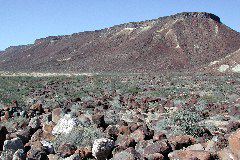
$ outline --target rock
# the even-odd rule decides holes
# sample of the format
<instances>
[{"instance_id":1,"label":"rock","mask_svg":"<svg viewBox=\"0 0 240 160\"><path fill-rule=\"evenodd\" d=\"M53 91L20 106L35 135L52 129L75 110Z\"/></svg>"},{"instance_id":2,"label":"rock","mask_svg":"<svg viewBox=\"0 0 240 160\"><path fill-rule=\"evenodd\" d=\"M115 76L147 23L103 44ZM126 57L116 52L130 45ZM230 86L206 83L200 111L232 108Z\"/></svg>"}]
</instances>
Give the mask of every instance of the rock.
<instances>
[{"instance_id":1,"label":"rock","mask_svg":"<svg viewBox=\"0 0 240 160\"><path fill-rule=\"evenodd\" d=\"M240 129L237 130L237 131L230 135L228 139L229 143L230 150L231 150L234 155L240 159Z\"/></svg>"},{"instance_id":2,"label":"rock","mask_svg":"<svg viewBox=\"0 0 240 160\"><path fill-rule=\"evenodd\" d=\"M75 153L76 154L81 155L79 156L83 159L91 158L92 157L92 153L91 148L80 148L76 150Z\"/></svg>"},{"instance_id":3,"label":"rock","mask_svg":"<svg viewBox=\"0 0 240 160\"><path fill-rule=\"evenodd\" d=\"M144 150L144 156L157 153L162 153L160 154L166 155L172 151L171 146L165 141L158 141L154 143L147 146Z\"/></svg>"},{"instance_id":4,"label":"rock","mask_svg":"<svg viewBox=\"0 0 240 160\"><path fill-rule=\"evenodd\" d=\"M119 132L117 126L113 125L109 125L106 129L105 132L109 138L114 138L115 140L118 136Z\"/></svg>"},{"instance_id":5,"label":"rock","mask_svg":"<svg viewBox=\"0 0 240 160\"><path fill-rule=\"evenodd\" d=\"M104 138L99 138L101 139L96 139L93 144L92 153L93 156L98 160L103 160L107 159L107 157L111 154L112 150L114 147L114 141L110 139Z\"/></svg>"},{"instance_id":6,"label":"rock","mask_svg":"<svg viewBox=\"0 0 240 160\"><path fill-rule=\"evenodd\" d=\"M78 116L78 119L82 126L85 127L90 127L91 125L92 124L90 119L88 118L90 117L85 116L87 115L82 114Z\"/></svg>"},{"instance_id":7,"label":"rock","mask_svg":"<svg viewBox=\"0 0 240 160\"><path fill-rule=\"evenodd\" d=\"M105 128L106 126L104 119L104 115L102 114L96 113L98 114L94 114L92 117L92 120L95 125L97 125L97 127L101 127Z\"/></svg>"},{"instance_id":8,"label":"rock","mask_svg":"<svg viewBox=\"0 0 240 160\"><path fill-rule=\"evenodd\" d=\"M223 148L225 149L219 151L218 154L217 153L219 159L224 160L238 160L238 159L231 151L228 147L227 148Z\"/></svg>"},{"instance_id":9,"label":"rock","mask_svg":"<svg viewBox=\"0 0 240 160\"><path fill-rule=\"evenodd\" d=\"M54 148L52 143L44 140L42 141L41 142L47 153L52 154L50 153L54 153Z\"/></svg>"},{"instance_id":10,"label":"rock","mask_svg":"<svg viewBox=\"0 0 240 160\"><path fill-rule=\"evenodd\" d=\"M64 117L60 119L55 127L53 128L52 133L53 135L66 134L70 133L73 129L75 127L79 124L79 122L76 118L72 118L70 114L67 114L63 116Z\"/></svg>"},{"instance_id":11,"label":"rock","mask_svg":"<svg viewBox=\"0 0 240 160\"><path fill-rule=\"evenodd\" d=\"M3 153L2 151L0 159L7 160L12 160L14 153L19 149L23 149L23 144L20 138L15 138L11 140L5 140L4 142L3 149Z\"/></svg>"},{"instance_id":12,"label":"rock","mask_svg":"<svg viewBox=\"0 0 240 160\"><path fill-rule=\"evenodd\" d=\"M33 133L40 128L41 123L40 122L39 117L35 117L31 118L31 119L28 125L31 129L32 134Z\"/></svg>"},{"instance_id":13,"label":"rock","mask_svg":"<svg viewBox=\"0 0 240 160\"><path fill-rule=\"evenodd\" d=\"M6 150L8 151L3 151L1 154L0 159L3 160L12 160L13 158L14 152L11 150Z\"/></svg>"},{"instance_id":14,"label":"rock","mask_svg":"<svg viewBox=\"0 0 240 160\"><path fill-rule=\"evenodd\" d=\"M55 154L50 154L47 156L49 160L59 160L60 158L61 157Z\"/></svg>"},{"instance_id":15,"label":"rock","mask_svg":"<svg viewBox=\"0 0 240 160\"><path fill-rule=\"evenodd\" d=\"M139 129L135 130L133 133L132 132L130 136L137 142L143 141L145 139L145 135L143 130Z\"/></svg>"},{"instance_id":16,"label":"rock","mask_svg":"<svg viewBox=\"0 0 240 160\"><path fill-rule=\"evenodd\" d=\"M218 135L220 136L214 136L212 139L205 143L206 147L205 145L205 150L210 152L214 153L221 150L226 147L228 146L228 142L226 138L224 136Z\"/></svg>"},{"instance_id":17,"label":"rock","mask_svg":"<svg viewBox=\"0 0 240 160\"><path fill-rule=\"evenodd\" d=\"M194 137L187 135L181 135L179 136L173 136L168 139L171 146L173 150L177 150L181 149L185 147L187 147L195 143L196 141Z\"/></svg>"},{"instance_id":18,"label":"rock","mask_svg":"<svg viewBox=\"0 0 240 160\"><path fill-rule=\"evenodd\" d=\"M30 129L26 128L23 130L21 130L17 131L16 136L20 138L22 140L23 144L27 143L30 139L31 138L30 135L31 137L30 133Z\"/></svg>"},{"instance_id":19,"label":"rock","mask_svg":"<svg viewBox=\"0 0 240 160\"><path fill-rule=\"evenodd\" d=\"M163 155L159 153L154 153L156 154L150 154L144 157L148 158L146 159L149 160L164 160L164 156Z\"/></svg>"},{"instance_id":20,"label":"rock","mask_svg":"<svg viewBox=\"0 0 240 160\"><path fill-rule=\"evenodd\" d=\"M4 150L3 149L4 141L6 140L6 136L8 133L8 132L5 126L0 126L0 151Z\"/></svg>"},{"instance_id":21,"label":"rock","mask_svg":"<svg viewBox=\"0 0 240 160\"><path fill-rule=\"evenodd\" d=\"M155 134L154 132L153 140L156 141L160 141L167 138L165 133L161 132L156 132Z\"/></svg>"},{"instance_id":22,"label":"rock","mask_svg":"<svg viewBox=\"0 0 240 160\"><path fill-rule=\"evenodd\" d=\"M131 147L125 150L115 154L112 159L113 160L138 160L143 159L141 156L134 148Z\"/></svg>"},{"instance_id":23,"label":"rock","mask_svg":"<svg viewBox=\"0 0 240 160\"><path fill-rule=\"evenodd\" d=\"M148 146L153 144L153 141L151 140L143 140L145 141L141 141L136 144L135 149L136 151L142 155L144 154L144 149Z\"/></svg>"},{"instance_id":24,"label":"rock","mask_svg":"<svg viewBox=\"0 0 240 160\"><path fill-rule=\"evenodd\" d=\"M43 123L43 127L42 128L43 132L48 133L52 133L52 131L55 125L54 126L53 122L48 122L50 123Z\"/></svg>"},{"instance_id":25,"label":"rock","mask_svg":"<svg viewBox=\"0 0 240 160\"><path fill-rule=\"evenodd\" d=\"M185 149L187 150L205 150L204 146L202 144L198 143L199 144L195 144L190 146Z\"/></svg>"},{"instance_id":26,"label":"rock","mask_svg":"<svg viewBox=\"0 0 240 160\"><path fill-rule=\"evenodd\" d=\"M82 160L82 157L81 156L77 154L74 154L69 157L63 159L65 160Z\"/></svg>"},{"instance_id":27,"label":"rock","mask_svg":"<svg viewBox=\"0 0 240 160\"><path fill-rule=\"evenodd\" d=\"M23 144L20 138L15 138L11 140L8 140L4 141L3 150L3 151L12 150L15 152L19 149L23 149Z\"/></svg>"},{"instance_id":28,"label":"rock","mask_svg":"<svg viewBox=\"0 0 240 160\"><path fill-rule=\"evenodd\" d=\"M44 111L44 110L41 103L37 103L33 105L29 108L32 110L36 112L37 110L39 113L43 113Z\"/></svg>"},{"instance_id":29,"label":"rock","mask_svg":"<svg viewBox=\"0 0 240 160\"><path fill-rule=\"evenodd\" d=\"M26 156L26 155L23 149L19 149L14 153L13 158L12 160L25 160Z\"/></svg>"},{"instance_id":30,"label":"rock","mask_svg":"<svg viewBox=\"0 0 240 160\"><path fill-rule=\"evenodd\" d=\"M29 159L33 158L40 157L45 157L46 153L45 154L44 148L41 142L39 141L33 141L35 142L30 142L25 145L25 148L30 148L28 152L27 153L27 158L31 158Z\"/></svg>"},{"instance_id":31,"label":"rock","mask_svg":"<svg viewBox=\"0 0 240 160\"><path fill-rule=\"evenodd\" d=\"M135 147L136 143L136 141L131 137L127 135L122 135L118 136L118 137L116 141L116 146L117 144L118 148L120 148L124 150L128 148L129 147Z\"/></svg>"},{"instance_id":32,"label":"rock","mask_svg":"<svg viewBox=\"0 0 240 160\"><path fill-rule=\"evenodd\" d=\"M61 155L61 157L66 158L64 157L68 157L74 154L77 149L76 146L70 144L64 143L60 145L57 150L57 153Z\"/></svg>"},{"instance_id":33,"label":"rock","mask_svg":"<svg viewBox=\"0 0 240 160\"><path fill-rule=\"evenodd\" d=\"M60 108L56 108L52 110L52 120L55 124L56 123L62 118L63 114L63 110Z\"/></svg>"},{"instance_id":34,"label":"rock","mask_svg":"<svg viewBox=\"0 0 240 160\"><path fill-rule=\"evenodd\" d=\"M205 151L191 150L177 150L172 152L171 152L168 156L170 160L177 160L175 159L184 160L194 159L199 160L209 160L211 159L211 155L210 152Z\"/></svg>"}]
</instances>

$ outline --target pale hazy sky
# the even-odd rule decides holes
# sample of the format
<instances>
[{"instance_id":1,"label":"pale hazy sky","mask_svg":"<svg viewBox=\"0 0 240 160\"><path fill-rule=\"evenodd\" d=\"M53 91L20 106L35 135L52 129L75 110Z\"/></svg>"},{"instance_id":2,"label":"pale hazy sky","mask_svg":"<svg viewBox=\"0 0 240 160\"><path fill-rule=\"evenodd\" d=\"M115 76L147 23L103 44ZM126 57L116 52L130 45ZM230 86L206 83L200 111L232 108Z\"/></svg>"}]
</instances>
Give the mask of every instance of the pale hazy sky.
<instances>
[{"instance_id":1,"label":"pale hazy sky","mask_svg":"<svg viewBox=\"0 0 240 160\"><path fill-rule=\"evenodd\" d=\"M9 46L33 43L35 39L50 36L70 34L84 31L100 29L127 22L140 21L156 18L173 14L180 12L193 11L202 11L214 13L220 17L223 23L235 30L240 31L240 0L0 0L0 50L3 50Z\"/></svg>"}]
</instances>

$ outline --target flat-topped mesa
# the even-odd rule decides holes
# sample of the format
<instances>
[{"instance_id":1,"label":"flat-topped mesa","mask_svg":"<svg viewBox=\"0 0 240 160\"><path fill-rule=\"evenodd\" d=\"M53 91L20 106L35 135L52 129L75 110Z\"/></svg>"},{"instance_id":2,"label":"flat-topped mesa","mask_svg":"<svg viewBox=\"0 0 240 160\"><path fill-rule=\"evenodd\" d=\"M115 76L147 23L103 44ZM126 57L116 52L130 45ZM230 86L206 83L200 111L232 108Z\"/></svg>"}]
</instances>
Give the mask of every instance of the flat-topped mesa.
<instances>
[{"instance_id":1,"label":"flat-topped mesa","mask_svg":"<svg viewBox=\"0 0 240 160\"><path fill-rule=\"evenodd\" d=\"M48 42L60 40L62 37L65 37L63 36L49 36L49 37L37 39L35 40L35 44L41 43L44 42Z\"/></svg>"},{"instance_id":2,"label":"flat-topped mesa","mask_svg":"<svg viewBox=\"0 0 240 160\"><path fill-rule=\"evenodd\" d=\"M174 15L168 17L171 18L178 19L182 18L186 19L187 18L205 18L209 19L209 18L219 23L221 23L221 21L219 17L211 13L203 12L181 12L183 13L178 13Z\"/></svg>"}]
</instances>

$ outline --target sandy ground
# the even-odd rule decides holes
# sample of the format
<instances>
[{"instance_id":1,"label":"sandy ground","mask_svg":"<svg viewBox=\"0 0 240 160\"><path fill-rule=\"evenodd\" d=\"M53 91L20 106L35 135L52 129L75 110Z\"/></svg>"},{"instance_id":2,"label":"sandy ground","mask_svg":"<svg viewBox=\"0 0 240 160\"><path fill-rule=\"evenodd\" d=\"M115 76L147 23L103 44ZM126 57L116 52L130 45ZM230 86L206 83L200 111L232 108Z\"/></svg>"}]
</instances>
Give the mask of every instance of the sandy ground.
<instances>
[{"instance_id":1,"label":"sandy ground","mask_svg":"<svg viewBox=\"0 0 240 160\"><path fill-rule=\"evenodd\" d=\"M0 76L12 77L17 76L22 76L37 77L48 77L63 76L80 76L82 75L87 76L91 76L99 74L97 73L49 73L33 72L29 73L23 72L8 72L0 71Z\"/></svg>"}]
</instances>

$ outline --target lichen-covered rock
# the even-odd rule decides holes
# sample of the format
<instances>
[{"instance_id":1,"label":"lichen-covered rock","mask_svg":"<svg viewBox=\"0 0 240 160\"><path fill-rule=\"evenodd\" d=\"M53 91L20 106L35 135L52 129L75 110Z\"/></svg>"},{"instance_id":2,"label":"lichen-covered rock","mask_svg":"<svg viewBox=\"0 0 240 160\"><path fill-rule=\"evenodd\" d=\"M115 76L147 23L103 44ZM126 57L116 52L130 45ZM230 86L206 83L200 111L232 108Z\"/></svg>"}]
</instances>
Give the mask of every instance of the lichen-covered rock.
<instances>
[{"instance_id":1,"label":"lichen-covered rock","mask_svg":"<svg viewBox=\"0 0 240 160\"><path fill-rule=\"evenodd\" d=\"M65 116L64 114L64 117L60 119L55 127L53 128L52 133L53 135L66 134L70 133L73 129L75 127L79 124L79 120L78 122L77 118L72 118L70 114L66 114Z\"/></svg>"},{"instance_id":2,"label":"lichen-covered rock","mask_svg":"<svg viewBox=\"0 0 240 160\"><path fill-rule=\"evenodd\" d=\"M98 160L103 160L107 159L107 158L111 153L111 152L114 147L114 141L110 139L104 138L99 138L101 139L96 139L93 144L92 151L92 155Z\"/></svg>"},{"instance_id":3,"label":"lichen-covered rock","mask_svg":"<svg viewBox=\"0 0 240 160\"><path fill-rule=\"evenodd\" d=\"M16 138L9 140L5 140L4 142L3 149L3 153L2 151L0 159L7 160L12 160L14 153L19 149L23 149L23 144L20 138Z\"/></svg>"},{"instance_id":4,"label":"lichen-covered rock","mask_svg":"<svg viewBox=\"0 0 240 160\"><path fill-rule=\"evenodd\" d=\"M26 155L23 149L19 149L14 153L13 158L12 160L25 160L26 156Z\"/></svg>"},{"instance_id":5,"label":"lichen-covered rock","mask_svg":"<svg viewBox=\"0 0 240 160\"><path fill-rule=\"evenodd\" d=\"M52 143L44 140L42 141L41 142L43 146L47 152L47 153L51 153L49 154L54 153L54 148Z\"/></svg>"},{"instance_id":6,"label":"lichen-covered rock","mask_svg":"<svg viewBox=\"0 0 240 160\"><path fill-rule=\"evenodd\" d=\"M41 123L39 119L39 117L35 117L31 118L31 119L28 125L31 129L33 133L34 132L40 128Z\"/></svg>"},{"instance_id":7,"label":"lichen-covered rock","mask_svg":"<svg viewBox=\"0 0 240 160\"><path fill-rule=\"evenodd\" d=\"M113 156L112 160L140 160L144 159L142 157L134 148L131 147L127 149L118 153L117 153Z\"/></svg>"},{"instance_id":8,"label":"lichen-covered rock","mask_svg":"<svg viewBox=\"0 0 240 160\"><path fill-rule=\"evenodd\" d=\"M9 150L13 150L14 152L18 150L19 149L23 149L23 144L20 138L15 138L11 140L5 140L4 143L3 147L3 151Z\"/></svg>"}]
</instances>

